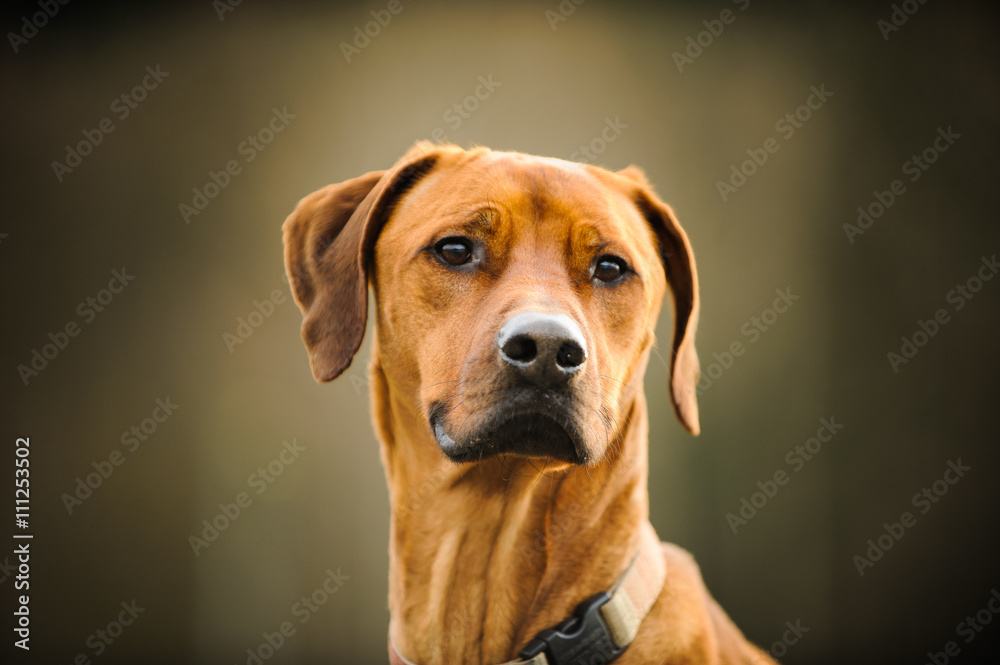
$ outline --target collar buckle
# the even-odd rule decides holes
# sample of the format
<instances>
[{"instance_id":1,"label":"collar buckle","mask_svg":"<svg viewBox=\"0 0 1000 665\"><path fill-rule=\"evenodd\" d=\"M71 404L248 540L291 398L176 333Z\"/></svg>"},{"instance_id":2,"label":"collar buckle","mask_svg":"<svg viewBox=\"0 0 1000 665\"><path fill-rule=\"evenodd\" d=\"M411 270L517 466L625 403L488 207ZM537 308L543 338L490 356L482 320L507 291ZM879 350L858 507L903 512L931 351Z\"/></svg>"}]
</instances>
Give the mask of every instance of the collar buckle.
<instances>
[{"instance_id":1,"label":"collar buckle","mask_svg":"<svg viewBox=\"0 0 1000 665\"><path fill-rule=\"evenodd\" d=\"M590 665L595 655L601 655L601 663L609 663L617 659L624 651L626 647L618 648L613 640L609 629L598 609L612 599L607 592L601 592L586 599L575 608L573 616L552 627L541 631L518 653L521 660L529 661L540 653L545 652L550 665Z\"/></svg>"}]
</instances>

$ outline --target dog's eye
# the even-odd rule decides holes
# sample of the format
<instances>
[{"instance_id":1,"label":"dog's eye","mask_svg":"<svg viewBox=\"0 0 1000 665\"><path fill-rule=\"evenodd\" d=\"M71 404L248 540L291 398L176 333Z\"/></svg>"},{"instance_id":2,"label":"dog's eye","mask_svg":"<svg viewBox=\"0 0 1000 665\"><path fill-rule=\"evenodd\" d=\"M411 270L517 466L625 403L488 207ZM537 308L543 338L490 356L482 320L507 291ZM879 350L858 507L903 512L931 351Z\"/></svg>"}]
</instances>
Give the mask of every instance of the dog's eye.
<instances>
[{"instance_id":1,"label":"dog's eye","mask_svg":"<svg viewBox=\"0 0 1000 665\"><path fill-rule=\"evenodd\" d=\"M627 270L627 266L624 260L618 257L610 255L605 255L598 258L594 270L594 277L599 280L607 283L615 281L623 275Z\"/></svg>"},{"instance_id":2,"label":"dog's eye","mask_svg":"<svg viewBox=\"0 0 1000 665\"><path fill-rule=\"evenodd\" d=\"M435 246L435 251L442 260L446 263L453 266L459 266L467 263L471 260L473 252L472 243L467 239L456 237L449 237L438 242Z\"/></svg>"}]
</instances>

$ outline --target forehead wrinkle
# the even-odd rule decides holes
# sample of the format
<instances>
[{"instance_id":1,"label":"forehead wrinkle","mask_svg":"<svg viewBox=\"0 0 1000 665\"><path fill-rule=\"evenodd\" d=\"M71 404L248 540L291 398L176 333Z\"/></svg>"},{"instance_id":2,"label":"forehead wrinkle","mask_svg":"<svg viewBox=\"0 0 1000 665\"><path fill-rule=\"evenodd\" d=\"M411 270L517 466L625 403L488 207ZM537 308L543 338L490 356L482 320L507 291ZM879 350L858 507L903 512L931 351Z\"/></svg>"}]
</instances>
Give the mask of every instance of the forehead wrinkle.
<instances>
[{"instance_id":1,"label":"forehead wrinkle","mask_svg":"<svg viewBox=\"0 0 1000 665\"><path fill-rule=\"evenodd\" d=\"M485 202L471 201L449 206L441 211L441 216L447 219L458 219L466 226L472 226L488 228L494 224L495 220L495 216L490 213L496 210L496 206L490 201L487 198Z\"/></svg>"},{"instance_id":2,"label":"forehead wrinkle","mask_svg":"<svg viewBox=\"0 0 1000 665\"><path fill-rule=\"evenodd\" d=\"M575 226L569 240L569 250L580 249L588 250L595 253L602 250L611 244L611 241L601 232L600 228L593 224L584 222Z\"/></svg>"},{"instance_id":3,"label":"forehead wrinkle","mask_svg":"<svg viewBox=\"0 0 1000 665\"><path fill-rule=\"evenodd\" d=\"M491 177L487 172L473 180L469 188L472 201L463 209L471 214L486 210L497 211L508 207L502 203L505 197L495 195L497 188L505 185L499 178ZM496 219L489 219L490 223Z\"/></svg>"},{"instance_id":4,"label":"forehead wrinkle","mask_svg":"<svg viewBox=\"0 0 1000 665\"><path fill-rule=\"evenodd\" d=\"M475 197L485 202L485 208L502 209L510 215L520 217L526 224L517 226L529 231L535 238L537 244L541 244L554 224L568 224L567 240L572 246L580 235L576 229L581 222L588 225L586 248L598 248L609 243L603 228L609 230L614 227L610 220L613 210L600 182L570 163L563 165L560 160L529 160L510 157L505 155L486 164L480 174L471 180L469 188Z\"/></svg>"},{"instance_id":5,"label":"forehead wrinkle","mask_svg":"<svg viewBox=\"0 0 1000 665\"><path fill-rule=\"evenodd\" d=\"M547 198L544 194L550 190L547 170L543 168L539 165L533 169L538 174L531 174L525 173L530 183L529 193L528 195L531 201L533 214L536 224L544 218L546 212L549 207Z\"/></svg>"}]
</instances>

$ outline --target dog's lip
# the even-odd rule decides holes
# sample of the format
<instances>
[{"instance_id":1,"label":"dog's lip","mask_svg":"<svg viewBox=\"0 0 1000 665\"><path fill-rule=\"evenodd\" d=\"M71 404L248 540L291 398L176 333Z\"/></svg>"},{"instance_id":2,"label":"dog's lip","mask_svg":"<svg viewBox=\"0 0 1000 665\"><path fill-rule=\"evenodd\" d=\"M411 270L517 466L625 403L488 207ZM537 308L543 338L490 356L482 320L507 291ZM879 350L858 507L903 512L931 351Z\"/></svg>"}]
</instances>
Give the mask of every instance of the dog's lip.
<instances>
[{"instance_id":1,"label":"dog's lip","mask_svg":"<svg viewBox=\"0 0 1000 665\"><path fill-rule=\"evenodd\" d=\"M432 415L431 420L432 429L439 445L445 453L451 456L451 453L458 453L459 449L457 442L447 433L439 419L436 415Z\"/></svg>"},{"instance_id":2,"label":"dog's lip","mask_svg":"<svg viewBox=\"0 0 1000 665\"><path fill-rule=\"evenodd\" d=\"M493 422L485 428L485 432L470 441L459 443L449 434L444 425L440 404L431 409L430 425L439 446L450 459L457 462L473 461L477 459L485 459L501 453L517 454L527 457L545 458L553 456L544 451L518 450L506 445L498 446L494 438L505 428L517 427L547 430L558 438L555 449L561 446L567 449L555 458L574 464L586 464L589 458L586 448L581 445L579 438L572 434L572 428L565 420L544 409L533 408L525 409L510 409L492 418Z\"/></svg>"}]
</instances>

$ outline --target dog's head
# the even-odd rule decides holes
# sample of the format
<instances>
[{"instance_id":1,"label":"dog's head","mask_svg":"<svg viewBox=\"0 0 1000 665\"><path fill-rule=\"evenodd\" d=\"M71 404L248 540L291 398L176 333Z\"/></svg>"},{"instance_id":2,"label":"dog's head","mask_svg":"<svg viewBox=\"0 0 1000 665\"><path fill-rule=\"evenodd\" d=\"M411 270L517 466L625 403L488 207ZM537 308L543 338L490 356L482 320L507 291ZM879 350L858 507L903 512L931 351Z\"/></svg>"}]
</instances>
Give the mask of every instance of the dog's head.
<instances>
[{"instance_id":1,"label":"dog's head","mask_svg":"<svg viewBox=\"0 0 1000 665\"><path fill-rule=\"evenodd\" d=\"M304 313L302 332L315 378L328 382L343 373L361 344L367 320L367 285L372 283L377 311L377 361L393 386L411 400L444 453L454 461L474 461L502 453L542 457L555 462L586 465L602 459L629 415L630 392L639 390L665 288L672 289L675 324L671 363L671 396L680 421L693 434L699 429L695 388L699 369L693 340L698 314L697 276L689 242L669 207L657 198L641 171L633 167L617 172L561 160L504 152L419 143L393 167L324 188L305 198L284 224L285 259L295 298Z\"/></svg>"}]
</instances>

